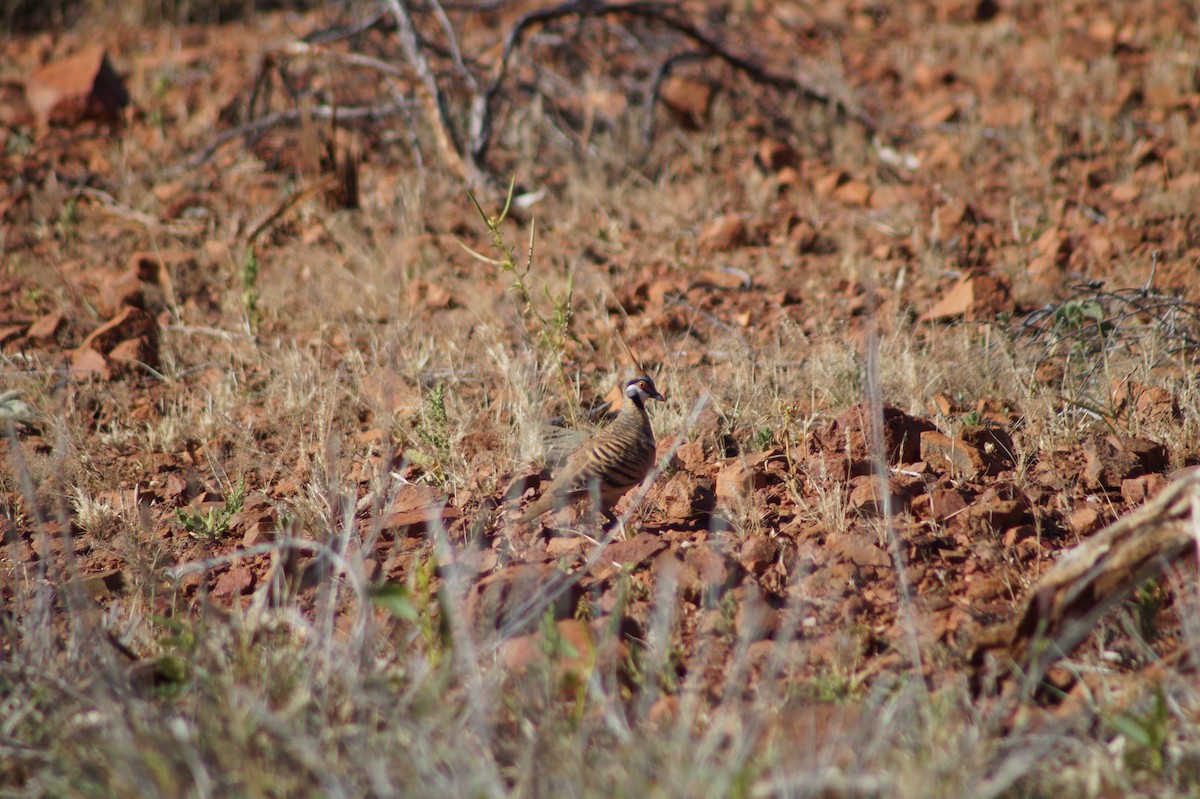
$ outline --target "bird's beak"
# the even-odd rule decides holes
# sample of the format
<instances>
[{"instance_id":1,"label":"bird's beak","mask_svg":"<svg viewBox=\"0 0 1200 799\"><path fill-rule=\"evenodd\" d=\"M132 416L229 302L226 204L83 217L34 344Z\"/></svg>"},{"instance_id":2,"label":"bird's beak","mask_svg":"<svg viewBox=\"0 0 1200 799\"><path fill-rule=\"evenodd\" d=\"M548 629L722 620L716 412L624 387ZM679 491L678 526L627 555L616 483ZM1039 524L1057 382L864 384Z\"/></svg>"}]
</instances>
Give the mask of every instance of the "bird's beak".
<instances>
[{"instance_id":1,"label":"bird's beak","mask_svg":"<svg viewBox=\"0 0 1200 799\"><path fill-rule=\"evenodd\" d=\"M661 401L665 401L665 397L661 393L656 390L655 394L652 395L653 398Z\"/></svg>"}]
</instances>

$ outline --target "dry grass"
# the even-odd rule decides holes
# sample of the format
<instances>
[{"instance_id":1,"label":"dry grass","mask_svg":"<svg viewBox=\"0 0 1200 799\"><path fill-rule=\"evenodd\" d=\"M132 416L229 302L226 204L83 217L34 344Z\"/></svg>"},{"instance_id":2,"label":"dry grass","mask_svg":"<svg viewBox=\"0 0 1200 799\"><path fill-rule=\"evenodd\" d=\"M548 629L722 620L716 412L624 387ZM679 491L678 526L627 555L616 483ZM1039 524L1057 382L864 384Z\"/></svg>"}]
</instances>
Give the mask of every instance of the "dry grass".
<instances>
[{"instance_id":1,"label":"dry grass","mask_svg":"<svg viewBox=\"0 0 1200 799\"><path fill-rule=\"evenodd\" d=\"M561 162L557 191L535 207L540 238L530 292L543 315L573 285L572 358L543 343L504 275L463 255L448 231L470 219L476 250L486 242L465 198L425 175L402 181L394 203L379 202L354 217L319 218L318 244L281 243L262 252L255 310L246 306L244 252L208 250L198 257L220 305L219 328L197 310L174 306L162 338L153 414L132 422L130 383L64 383L57 364L3 355L4 385L32 409L46 446L35 450L9 435L0 517L44 552L69 545L48 523L81 533L121 564L130 583L98 611L69 556L30 561L13 553L0 570L0 784L9 796L334 796L1089 797L1107 795L1197 795L1200 702L1188 662L1200 653L1193 572L1165 578L1174 598L1180 659L1164 663L1150 647L1114 654L1106 640L1153 636L1155 586L1062 667L1087 676L1061 719L946 679L931 690L905 666L880 678L876 658L911 658L904 635L885 653L877 631L847 620L833 652L816 652L804 630L850 589L827 585L829 594L790 593L768 656L735 605L711 598L715 633L684 649L679 587L669 576L622 575L623 600L644 614L636 634L613 630L580 653L535 606L528 617L544 633L525 672L507 666L501 642L468 624L463 587L446 564L447 531L432 529L401 593L374 595L355 509L385 506L407 465L472 511L540 452L536 420L600 399L617 379L622 356L613 332L662 355L656 380L668 398L652 420L660 437L689 430L701 398L740 452L802 446L820 425L860 402L884 402L927 417L941 394L970 409L986 399L1019 418L1013 481L1025 487L1037 456L1107 431L1167 441L1175 467L1200 453L1200 393L1193 350L1155 322L1171 309L1132 313L1102 292L1093 308L1127 336L1096 339L1076 324L1034 334L1014 321L934 326L893 305L866 311L880 332L877 386L868 381L864 339L837 306L846 296L818 288L833 281L932 290L964 267L933 222L906 205L842 220L812 197L795 199L800 214L824 224L842 256L832 271L814 275L791 263L790 280L829 304L805 308L818 322L763 333L681 299L686 329L642 328L616 306L629 272L663 266L667 273L722 266L725 255L697 252L696 232L725 212L764 216L778 198L760 172L720 168L742 110L735 97L721 95L706 134L672 133L641 170L627 166L638 132L614 125L568 148L554 118L537 102L515 109L502 148L518 175L542 175ZM333 564L315 593L272 604L263 585L247 607L184 600L185 575L139 510L106 498L143 482L159 490L153 456L196 451L195 478L228 497L237 485L260 491L288 480L295 488L274 501L284 535L260 556L306 545ZM938 185L948 195L966 191L979 163L1040 167L1054 127L1029 118L997 139L968 110L954 135L965 172ZM928 35L929 59L958 65L964 83L994 75L1020 32L1006 20L974 36L935 25ZM802 524L842 533L852 526L846 483L796 463L790 494ZM997 247L997 272L1019 276L1059 189L1012 197L1011 235ZM37 188L36 237L61 239L64 260L91 245L92 217L72 218L54 186ZM1119 66L1101 58L1084 75L1053 72L1051 107L1110 102ZM26 307L79 307L70 287L35 261L14 257L2 269L36 292ZM813 153L855 174L875 175L879 152L856 131ZM1118 411L1112 385L1125 379L1171 391L1178 414ZM902 270L870 256L863 231L880 224L915 251ZM950 664L952 654L929 638L920 602L900 609L925 663ZM1186 86L1191 79L1170 43L1158 43L1155 86ZM433 315L408 299L416 281L435 282L454 296L453 307ZM1077 124L1085 147L1113 147L1123 132L1086 112ZM766 533L749 506L734 509L736 538ZM830 54L823 73L838 94L853 95L843 64ZM1195 196L1149 196L1147 208L1180 214ZM763 245L763 270L796 258L789 245ZM1129 688L1133 668L1149 668L1162 694ZM1065 365L1055 385L1038 382L1039 365L1054 358ZM240 556L218 530L212 566ZM1139 258L1120 256L1114 275L1145 275ZM797 118L833 125L821 109L783 109ZM1065 32L1051 29L1035 46L1053 50ZM531 220L525 213L508 231L520 243ZM446 579L433 588L427 579L441 561ZM213 230L237 228L238 207ZM881 524L870 533L886 544L895 533ZM927 60L906 48L898 65ZM965 422L937 419L948 434Z\"/></svg>"},{"instance_id":2,"label":"dry grass","mask_svg":"<svg viewBox=\"0 0 1200 799\"><path fill-rule=\"evenodd\" d=\"M1094 795L1096 791L1196 790L1184 766L1200 756L1200 738L1188 722L1198 698L1181 675L1167 674L1169 704L1164 721L1147 715L1146 699L1105 697L1102 674L1092 702L1102 716L1126 714L1168 738L1162 761L1152 768L1130 738L1055 727L1008 731L961 686L946 686L930 697L904 681L867 688L853 636L825 678L801 687L783 681L791 658L807 656L802 642L778 646L783 658L764 664L749 660L750 640L731 632L737 651L725 693L713 705L699 700L696 684L670 685L668 657L688 657L695 675L711 652L671 653L673 594L649 596L661 621L648 638L632 693L618 673L630 664L600 661L563 677L558 665L578 653L550 647L546 663L517 678L499 662L486 638L466 642L462 608L443 596L441 608L455 633L448 639L423 635L421 625L379 610L354 588L368 582L352 561L310 616L293 607L205 615L169 623L155 616L151 601L168 587L151 578L102 616L58 589L71 573L20 576L4 626L3 775L30 795L336 795L1012 796ZM514 465L530 451L522 436L538 413L526 389L534 365L504 346L512 324L508 303L473 308L461 321L476 343L460 350L438 346L423 326L393 304L383 327L355 299L390 282L390 267L378 263L354 273L327 275L303 290L325 297L322 317L347 340L337 371L322 366L323 345L232 337L212 379L200 384L184 376L212 361L184 334L167 337L167 364L178 389L158 422L138 427L112 423L95 438L73 417L54 417L54 391L30 383L30 402L50 420L63 447L30 463L16 482L30 484L80 458L89 440L127 451L166 451L188 440L227 457L207 463L214 486L247 474L265 485L286 474L303 483L291 510L305 539L334 541L345 532L335 499L354 495L348 464L361 455L345 435L360 411L386 415L386 400L365 389L379 369L390 369L410 394L412 416L395 424L397 437L438 463L447 487L468 486L472 465L413 431L437 427L429 402L437 386L446 386L442 436L456 442L482 414L500 431L500 449ZM881 343L883 396L919 411L937 392L1007 401L1031 419L1031 448L1051 446L1098 426L1026 387L1036 362L1010 333L962 328L929 335L901 321ZM713 344L736 354L709 387L716 409L745 428L802 437L817 417L784 418L787 400L832 411L866 399L858 351L821 333L791 339L785 332L766 355L741 336ZM124 529L123 545L152 565L153 548L90 490L111 484L103 472L91 478L85 454L83 471L65 470L75 524L102 540ZM663 432L678 429L701 382L679 369L661 381L673 399L655 421ZM108 634L135 645L166 676L152 689L133 679ZM834 483L806 513L833 529L845 528L846 499ZM284 306L271 291L262 297L268 320ZM661 713L664 687L679 696L673 713ZM275 281L275 290L303 308L309 301Z\"/></svg>"}]
</instances>

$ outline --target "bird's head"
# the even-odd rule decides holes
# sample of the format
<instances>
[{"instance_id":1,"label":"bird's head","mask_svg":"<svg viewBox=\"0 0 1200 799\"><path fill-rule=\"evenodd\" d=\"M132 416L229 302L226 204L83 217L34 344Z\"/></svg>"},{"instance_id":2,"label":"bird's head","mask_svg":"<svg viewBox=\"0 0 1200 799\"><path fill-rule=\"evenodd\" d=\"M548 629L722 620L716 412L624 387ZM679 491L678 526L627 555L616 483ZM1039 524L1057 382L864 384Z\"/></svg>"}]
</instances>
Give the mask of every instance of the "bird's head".
<instances>
[{"instance_id":1,"label":"bird's head","mask_svg":"<svg viewBox=\"0 0 1200 799\"><path fill-rule=\"evenodd\" d=\"M640 375L627 381L624 390L625 396L641 405L646 399L651 398L662 401L666 399L659 393L650 377L644 375Z\"/></svg>"}]
</instances>

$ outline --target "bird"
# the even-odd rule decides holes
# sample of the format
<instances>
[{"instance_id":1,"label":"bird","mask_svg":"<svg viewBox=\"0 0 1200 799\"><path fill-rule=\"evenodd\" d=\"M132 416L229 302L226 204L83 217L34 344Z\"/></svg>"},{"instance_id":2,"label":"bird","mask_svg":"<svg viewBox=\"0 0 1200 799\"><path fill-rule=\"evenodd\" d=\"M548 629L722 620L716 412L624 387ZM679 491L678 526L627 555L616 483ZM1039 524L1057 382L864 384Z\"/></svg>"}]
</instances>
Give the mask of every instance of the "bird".
<instances>
[{"instance_id":1,"label":"bird","mask_svg":"<svg viewBox=\"0 0 1200 799\"><path fill-rule=\"evenodd\" d=\"M614 421L587 441L568 457L565 463L543 494L527 508L518 521L522 523L530 522L549 510L554 510L593 494L598 494L600 512L611 520L611 509L622 496L642 481L653 465L656 453L656 445L645 403L647 399L664 400L650 377L643 374L626 381L624 391L625 401Z\"/></svg>"}]
</instances>

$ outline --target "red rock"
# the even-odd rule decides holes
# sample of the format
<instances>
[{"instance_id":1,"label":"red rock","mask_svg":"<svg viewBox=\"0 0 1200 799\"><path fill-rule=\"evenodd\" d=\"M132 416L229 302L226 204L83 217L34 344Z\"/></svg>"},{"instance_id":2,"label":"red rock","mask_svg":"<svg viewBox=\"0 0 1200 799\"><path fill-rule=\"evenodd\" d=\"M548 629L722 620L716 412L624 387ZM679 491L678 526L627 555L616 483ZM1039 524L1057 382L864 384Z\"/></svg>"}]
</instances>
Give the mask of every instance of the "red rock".
<instances>
[{"instance_id":1,"label":"red rock","mask_svg":"<svg viewBox=\"0 0 1200 799\"><path fill-rule=\"evenodd\" d=\"M548 555L557 558L575 555L593 545L586 538L571 536L560 536L549 539L546 549Z\"/></svg>"},{"instance_id":2,"label":"red rock","mask_svg":"<svg viewBox=\"0 0 1200 799\"><path fill-rule=\"evenodd\" d=\"M63 325L64 318L61 313L55 312L41 317L31 325L26 333L26 337L34 341L47 341L54 338Z\"/></svg>"},{"instance_id":3,"label":"red rock","mask_svg":"<svg viewBox=\"0 0 1200 799\"><path fill-rule=\"evenodd\" d=\"M1088 488L1095 489L1115 490L1120 488L1124 480L1151 472L1161 471L1166 465L1166 450L1161 444L1140 438L1131 438L1123 441L1113 436L1102 438L1090 435L1082 444L1087 461L1082 474Z\"/></svg>"},{"instance_id":4,"label":"red rock","mask_svg":"<svg viewBox=\"0 0 1200 799\"><path fill-rule=\"evenodd\" d=\"M912 509L919 517L931 519L939 522L943 522L966 508L968 504L966 497L960 492L954 489L946 488L935 488L925 493L919 494L912 500Z\"/></svg>"},{"instance_id":5,"label":"red rock","mask_svg":"<svg viewBox=\"0 0 1200 799\"><path fill-rule=\"evenodd\" d=\"M1121 481L1121 498L1133 508L1153 498L1167 483L1167 479L1160 474L1146 474L1139 477L1132 477Z\"/></svg>"},{"instance_id":6,"label":"red rock","mask_svg":"<svg viewBox=\"0 0 1200 799\"><path fill-rule=\"evenodd\" d=\"M242 546L247 547L266 541L275 540L279 533L278 513L264 493L255 491L245 497L242 509L229 520L229 528L234 531L243 531Z\"/></svg>"},{"instance_id":7,"label":"red rock","mask_svg":"<svg viewBox=\"0 0 1200 799\"><path fill-rule=\"evenodd\" d=\"M994 18L1001 10L1000 4L995 0L943 0L935 5L936 11L936 17L939 22L967 23L988 21Z\"/></svg>"},{"instance_id":8,"label":"red rock","mask_svg":"<svg viewBox=\"0 0 1200 799\"><path fill-rule=\"evenodd\" d=\"M631 539L610 543L603 551L597 559L597 564L616 565L636 569L648 562L652 557L667 547L667 543L662 537L653 535L649 533L639 533Z\"/></svg>"},{"instance_id":9,"label":"red rock","mask_svg":"<svg viewBox=\"0 0 1200 799\"><path fill-rule=\"evenodd\" d=\"M993 468L992 462L976 447L964 441L951 438L936 430L921 432L920 437L920 459L927 462L937 472L947 469L951 476L957 478L969 478L981 473L999 470Z\"/></svg>"},{"instance_id":10,"label":"red rock","mask_svg":"<svg viewBox=\"0 0 1200 799\"><path fill-rule=\"evenodd\" d=\"M69 584L82 588L92 599L105 599L124 592L130 581L125 572L120 569L110 569L99 573L89 574L70 580Z\"/></svg>"},{"instance_id":11,"label":"red rock","mask_svg":"<svg viewBox=\"0 0 1200 799\"><path fill-rule=\"evenodd\" d=\"M976 448L981 456L982 472L991 475L1013 468L1016 460L1015 449L1011 436L1002 428L995 425L984 425L965 426L960 429L959 434L960 439Z\"/></svg>"},{"instance_id":12,"label":"red rock","mask_svg":"<svg viewBox=\"0 0 1200 799\"><path fill-rule=\"evenodd\" d=\"M582 592L576 579L558 570L553 564L511 565L484 578L472 587L466 601L466 618L476 630L500 629L511 636L535 632L548 608L556 619L571 617L574 612Z\"/></svg>"},{"instance_id":13,"label":"red rock","mask_svg":"<svg viewBox=\"0 0 1200 799\"><path fill-rule=\"evenodd\" d=\"M1181 409L1174 394L1168 388L1148 386L1137 394L1136 401L1136 409L1149 421L1161 423L1180 418L1181 414Z\"/></svg>"},{"instance_id":14,"label":"red rock","mask_svg":"<svg viewBox=\"0 0 1200 799\"><path fill-rule=\"evenodd\" d=\"M739 558L742 565L749 572L760 577L774 563L778 553L778 548L774 540L764 535L754 535L745 540L742 545Z\"/></svg>"},{"instance_id":15,"label":"red rock","mask_svg":"<svg viewBox=\"0 0 1200 799\"><path fill-rule=\"evenodd\" d=\"M1042 556L1045 552L1045 548L1036 536L1032 536L1021 539L1017 542L1015 550L1017 556L1020 561L1034 560Z\"/></svg>"},{"instance_id":16,"label":"red rock","mask_svg":"<svg viewBox=\"0 0 1200 799\"><path fill-rule=\"evenodd\" d=\"M713 480L698 478L680 471L664 483L656 483L651 490L650 498L660 506L666 519L671 522L688 524L708 517L714 506Z\"/></svg>"},{"instance_id":17,"label":"red rock","mask_svg":"<svg viewBox=\"0 0 1200 799\"><path fill-rule=\"evenodd\" d=\"M797 158L793 149L785 142L774 139L763 139L758 144L756 151L756 157L761 166L768 171L778 172L786 167L794 167L797 163Z\"/></svg>"},{"instance_id":18,"label":"red rock","mask_svg":"<svg viewBox=\"0 0 1200 799\"><path fill-rule=\"evenodd\" d=\"M985 576L978 573L967 577L967 581L965 593L965 599L972 604L979 604L999 598L1006 598L1011 594L1012 588L1011 584L1006 577L996 576Z\"/></svg>"},{"instance_id":19,"label":"red rock","mask_svg":"<svg viewBox=\"0 0 1200 799\"><path fill-rule=\"evenodd\" d=\"M712 87L706 83L689 78L672 75L667 77L659 87L659 96L664 104L685 127L697 129L707 120L714 92Z\"/></svg>"},{"instance_id":20,"label":"red rock","mask_svg":"<svg viewBox=\"0 0 1200 799\"><path fill-rule=\"evenodd\" d=\"M597 653L593 632L586 623L573 619L562 619L555 624L555 645L551 646L541 631L508 639L499 646L499 654L507 669L516 675L525 674L531 667L555 665L558 680L568 680L575 685L587 679L596 663Z\"/></svg>"},{"instance_id":21,"label":"red rock","mask_svg":"<svg viewBox=\"0 0 1200 799\"><path fill-rule=\"evenodd\" d=\"M169 265L179 264L190 260L190 256L183 253L162 253L155 251L139 251L132 254L127 260L127 271L135 276L139 281L150 284L162 284L165 280L165 271Z\"/></svg>"},{"instance_id":22,"label":"red rock","mask_svg":"<svg viewBox=\"0 0 1200 799\"><path fill-rule=\"evenodd\" d=\"M596 661L596 646L592 630L587 623L576 619L564 619L557 622L556 628L562 647L559 663L559 678L571 677L581 682L589 675Z\"/></svg>"},{"instance_id":23,"label":"red rock","mask_svg":"<svg viewBox=\"0 0 1200 799\"><path fill-rule=\"evenodd\" d=\"M137 338L123 341L114 346L108 354L109 360L115 364L133 364L137 363L150 364L154 363L155 353L149 341L144 338Z\"/></svg>"},{"instance_id":24,"label":"red rock","mask_svg":"<svg viewBox=\"0 0 1200 799\"><path fill-rule=\"evenodd\" d=\"M796 244L796 251L801 254L815 253L821 245L822 240L815 226L809 220L799 219L791 226L788 232L788 239ZM797 304L795 303L779 303L783 304Z\"/></svg>"},{"instance_id":25,"label":"red rock","mask_svg":"<svg viewBox=\"0 0 1200 799\"><path fill-rule=\"evenodd\" d=\"M1077 535L1082 536L1090 535L1102 526L1103 516L1097 509L1089 507L1082 507L1072 513L1069 522L1070 529Z\"/></svg>"},{"instance_id":26,"label":"red rock","mask_svg":"<svg viewBox=\"0 0 1200 799\"><path fill-rule=\"evenodd\" d=\"M32 73L26 85L26 99L41 125L54 124L73 125L87 119L116 120L129 100L127 91L107 60L104 47L98 43L69 58L45 66Z\"/></svg>"},{"instance_id":27,"label":"red rock","mask_svg":"<svg viewBox=\"0 0 1200 799\"><path fill-rule=\"evenodd\" d=\"M459 518L462 514L459 509L447 505L445 506L433 506L389 513L383 517L380 530L393 537L422 535L429 529L429 525L437 519L444 527L453 519ZM361 524L362 529L368 529L376 522L371 519L364 519Z\"/></svg>"},{"instance_id":28,"label":"red rock","mask_svg":"<svg viewBox=\"0 0 1200 799\"><path fill-rule=\"evenodd\" d=\"M32 127L36 123L22 87L14 83L9 84L0 84L0 124L12 129ZM0 217L2 217L5 206L4 202L0 201Z\"/></svg>"},{"instance_id":29,"label":"red rock","mask_svg":"<svg viewBox=\"0 0 1200 799\"><path fill-rule=\"evenodd\" d=\"M938 392L933 398L933 403L936 408L937 412L944 416L949 417L958 415L963 413L967 410L963 405L945 394Z\"/></svg>"},{"instance_id":30,"label":"red rock","mask_svg":"<svg viewBox=\"0 0 1200 799\"><path fill-rule=\"evenodd\" d=\"M693 441L682 444L677 450L676 456L683 468L692 473L699 473L707 470L707 462L703 446L697 442Z\"/></svg>"},{"instance_id":31,"label":"red rock","mask_svg":"<svg viewBox=\"0 0 1200 799\"><path fill-rule=\"evenodd\" d=\"M873 536L851 531L843 533L834 533L828 536L825 543L825 551L838 559L841 563L854 567L864 567L879 568L891 566L890 555L878 544Z\"/></svg>"},{"instance_id":32,"label":"red rock","mask_svg":"<svg viewBox=\"0 0 1200 799\"><path fill-rule=\"evenodd\" d=\"M844 455L849 447L849 454L853 461L870 462L871 456L868 432L870 428L871 410L869 405L864 403L847 410L833 422L815 433L814 442L826 452ZM883 444L889 464L911 463L925 458L920 458L920 440L922 432L936 429L928 420L918 419L890 406L884 406L882 410L883 424ZM852 463L850 473L858 473Z\"/></svg>"},{"instance_id":33,"label":"red rock","mask_svg":"<svg viewBox=\"0 0 1200 799\"><path fill-rule=\"evenodd\" d=\"M679 710L679 698L675 696L663 696L656 700L648 712L646 720L651 727L669 730L674 728Z\"/></svg>"},{"instance_id":34,"label":"red rock","mask_svg":"<svg viewBox=\"0 0 1200 799\"><path fill-rule=\"evenodd\" d=\"M965 509L955 518L960 519L962 524L969 529L974 529L980 525L994 531L1003 530L1020 524L1026 520L1029 511L1027 506L1022 500L1016 499L1009 500L983 497Z\"/></svg>"},{"instance_id":35,"label":"red rock","mask_svg":"<svg viewBox=\"0 0 1200 799\"><path fill-rule=\"evenodd\" d=\"M255 575L247 565L235 565L219 577L211 592L212 596L218 598L227 598L251 593L255 582Z\"/></svg>"},{"instance_id":36,"label":"red rock","mask_svg":"<svg viewBox=\"0 0 1200 799\"><path fill-rule=\"evenodd\" d=\"M864 182L851 180L839 185L832 193L832 198L848 205L859 206L865 206L869 204L871 193L870 186Z\"/></svg>"},{"instance_id":37,"label":"red rock","mask_svg":"<svg viewBox=\"0 0 1200 799\"><path fill-rule=\"evenodd\" d=\"M715 592L724 587L730 575L725 559L718 551L708 544L700 544L686 550L683 561L682 587L687 595L696 596L710 596Z\"/></svg>"},{"instance_id":38,"label":"red rock","mask_svg":"<svg viewBox=\"0 0 1200 799\"><path fill-rule=\"evenodd\" d=\"M454 298L445 288L430 282L418 280L413 280L408 284L407 293L408 302L410 306L427 308L431 310L444 310L455 306Z\"/></svg>"},{"instance_id":39,"label":"red rock","mask_svg":"<svg viewBox=\"0 0 1200 799\"><path fill-rule=\"evenodd\" d=\"M0 346L19 338L26 332L27 326L23 324L21 325L16 325L0 327Z\"/></svg>"},{"instance_id":40,"label":"red rock","mask_svg":"<svg viewBox=\"0 0 1200 799\"><path fill-rule=\"evenodd\" d=\"M1026 538L1037 535L1037 528L1033 525L1021 525L1009 529L1004 533L1003 542L1004 547L1009 548L1014 547L1017 543Z\"/></svg>"},{"instance_id":41,"label":"red rock","mask_svg":"<svg viewBox=\"0 0 1200 799\"><path fill-rule=\"evenodd\" d=\"M1169 456L1166 446L1146 438L1141 437L1119 438L1115 436L1109 436L1109 441L1123 450L1132 453L1137 457L1140 468L1146 473L1161 472L1167 468L1169 461Z\"/></svg>"},{"instance_id":42,"label":"red rock","mask_svg":"<svg viewBox=\"0 0 1200 799\"><path fill-rule=\"evenodd\" d=\"M106 380L111 379L116 372L104 354L85 346L72 351L71 364L71 370L74 375L83 377L94 376Z\"/></svg>"},{"instance_id":43,"label":"red rock","mask_svg":"<svg viewBox=\"0 0 1200 799\"><path fill-rule=\"evenodd\" d=\"M143 290L144 286L137 271L127 270L112 275L101 285L97 305L98 312L103 316L114 316L120 313L127 306L145 309L146 303Z\"/></svg>"},{"instance_id":44,"label":"red rock","mask_svg":"<svg viewBox=\"0 0 1200 799\"><path fill-rule=\"evenodd\" d=\"M851 482L851 490L849 500L850 507L859 512L871 516L882 516L885 511L884 496L880 490L879 481L873 474L854 478ZM898 481L889 478L887 482L888 500L888 509L892 515L903 513L908 509L909 496L906 490Z\"/></svg>"},{"instance_id":45,"label":"red rock","mask_svg":"<svg viewBox=\"0 0 1200 799\"><path fill-rule=\"evenodd\" d=\"M177 472L172 472L167 477L166 488L163 496L173 501L186 501L187 497L185 496L189 487L189 483L182 475Z\"/></svg>"},{"instance_id":46,"label":"red rock","mask_svg":"<svg viewBox=\"0 0 1200 799\"><path fill-rule=\"evenodd\" d=\"M498 654L506 669L514 674L524 674L533 665L544 661L545 654L540 635L535 633L519 636L511 637L503 641L498 648Z\"/></svg>"},{"instance_id":47,"label":"red rock","mask_svg":"<svg viewBox=\"0 0 1200 799\"><path fill-rule=\"evenodd\" d=\"M149 314L138 308L126 307L118 315L89 334L81 345L81 349L89 348L107 354L120 342L140 338L145 338L151 347L157 342L157 324Z\"/></svg>"},{"instance_id":48,"label":"red rock","mask_svg":"<svg viewBox=\"0 0 1200 799\"><path fill-rule=\"evenodd\" d=\"M371 529L373 525L380 524L380 530L394 537L423 535L434 522L445 526L462 515L461 510L447 504L449 497L430 486L419 484L409 484L402 486L380 520L369 518L364 519L359 523L362 530Z\"/></svg>"},{"instance_id":49,"label":"red rock","mask_svg":"<svg viewBox=\"0 0 1200 799\"><path fill-rule=\"evenodd\" d=\"M454 566L460 574L466 575L471 578L493 572L499 562L499 554L495 549L471 549L457 553L454 560Z\"/></svg>"},{"instance_id":50,"label":"red rock","mask_svg":"<svg viewBox=\"0 0 1200 799\"><path fill-rule=\"evenodd\" d=\"M776 452L767 451L743 457L734 457L719 462L715 490L717 500L728 505L743 501L750 497L754 490L761 488L766 484L766 476L761 464Z\"/></svg>"},{"instance_id":51,"label":"red rock","mask_svg":"<svg viewBox=\"0 0 1200 799\"><path fill-rule=\"evenodd\" d=\"M976 273L965 276L935 304L920 316L920 321L934 321L961 317L974 321L992 320L1000 313L1014 311L1015 305L1007 277Z\"/></svg>"},{"instance_id":52,"label":"red rock","mask_svg":"<svg viewBox=\"0 0 1200 799\"><path fill-rule=\"evenodd\" d=\"M1073 249L1069 234L1059 228L1051 227L1046 230L1033 245L1034 254L1027 264L1026 273L1035 278L1046 281L1048 285L1052 284L1065 267Z\"/></svg>"},{"instance_id":53,"label":"red rock","mask_svg":"<svg viewBox=\"0 0 1200 799\"><path fill-rule=\"evenodd\" d=\"M737 603L734 619L734 625L739 637L752 642L759 642L772 636L777 632L779 624L779 615L777 611L759 598L755 593L745 600Z\"/></svg>"},{"instance_id":54,"label":"red rock","mask_svg":"<svg viewBox=\"0 0 1200 799\"><path fill-rule=\"evenodd\" d=\"M697 239L697 245L701 250L714 251L726 251L742 245L746 239L746 224L740 215L729 215L718 218L708 225L699 235Z\"/></svg>"},{"instance_id":55,"label":"red rock","mask_svg":"<svg viewBox=\"0 0 1200 799\"><path fill-rule=\"evenodd\" d=\"M817 177L813 181L813 189L815 194L820 197L831 197L836 189L850 179L846 173L839 170L831 170Z\"/></svg>"},{"instance_id":56,"label":"red rock","mask_svg":"<svg viewBox=\"0 0 1200 799\"><path fill-rule=\"evenodd\" d=\"M715 288L725 290L745 290L751 287L749 276L736 270L726 269L707 269L696 272L693 286L699 286Z\"/></svg>"}]
</instances>

